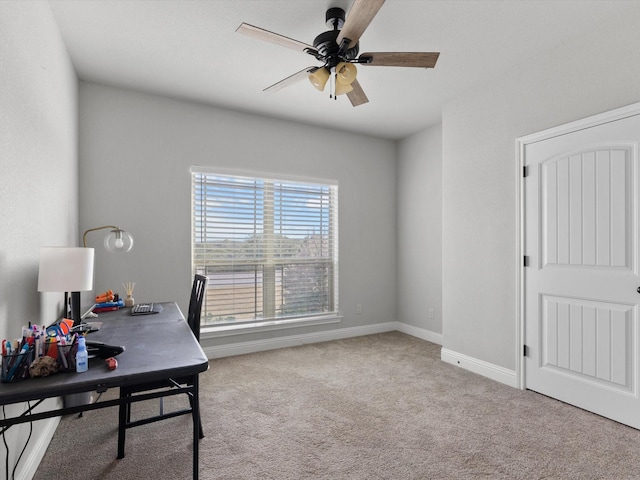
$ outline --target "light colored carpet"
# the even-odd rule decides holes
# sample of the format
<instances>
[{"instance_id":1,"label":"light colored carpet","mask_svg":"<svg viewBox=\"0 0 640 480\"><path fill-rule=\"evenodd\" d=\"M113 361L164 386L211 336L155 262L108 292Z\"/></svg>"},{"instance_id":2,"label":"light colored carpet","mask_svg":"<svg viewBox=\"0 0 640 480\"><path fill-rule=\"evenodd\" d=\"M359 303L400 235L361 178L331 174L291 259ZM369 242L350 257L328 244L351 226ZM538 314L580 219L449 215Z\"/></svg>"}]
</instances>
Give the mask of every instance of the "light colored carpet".
<instances>
[{"instance_id":1,"label":"light colored carpet","mask_svg":"<svg viewBox=\"0 0 640 480\"><path fill-rule=\"evenodd\" d=\"M209 371L201 376L202 418L206 437L200 442L200 478L221 480L254 479L281 480L318 479L334 480L475 479L640 479L640 431L636 430L532 392L514 389L441 362L439 346L395 332L213 360ZM116 461L117 409L111 408L63 418L34 480L145 479L191 479L191 426L188 416L132 429L127 432L126 458ZM157 401L149 401L143 408L157 408Z\"/></svg>"}]
</instances>

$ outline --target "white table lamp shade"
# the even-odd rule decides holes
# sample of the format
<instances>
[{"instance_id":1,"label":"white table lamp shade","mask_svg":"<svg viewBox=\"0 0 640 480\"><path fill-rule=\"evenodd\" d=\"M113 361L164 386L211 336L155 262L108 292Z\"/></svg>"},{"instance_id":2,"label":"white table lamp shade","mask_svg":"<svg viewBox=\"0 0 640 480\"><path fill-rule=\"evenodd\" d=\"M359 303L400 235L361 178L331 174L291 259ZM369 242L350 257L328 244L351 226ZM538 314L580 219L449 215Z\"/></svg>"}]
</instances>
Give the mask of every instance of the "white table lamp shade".
<instances>
[{"instance_id":1,"label":"white table lamp shade","mask_svg":"<svg viewBox=\"0 0 640 480\"><path fill-rule=\"evenodd\" d=\"M89 291L93 289L94 248L68 247L41 247L38 282L38 292L70 292Z\"/></svg>"}]
</instances>

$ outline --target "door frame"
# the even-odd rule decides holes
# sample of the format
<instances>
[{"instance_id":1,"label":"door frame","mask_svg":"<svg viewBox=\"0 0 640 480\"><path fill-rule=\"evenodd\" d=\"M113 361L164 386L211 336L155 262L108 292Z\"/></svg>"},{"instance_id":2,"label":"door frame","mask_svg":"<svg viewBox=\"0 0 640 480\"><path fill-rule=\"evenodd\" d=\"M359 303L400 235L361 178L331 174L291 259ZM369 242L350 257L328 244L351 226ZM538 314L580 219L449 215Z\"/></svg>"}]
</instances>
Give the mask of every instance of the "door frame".
<instances>
[{"instance_id":1,"label":"door frame","mask_svg":"<svg viewBox=\"0 0 640 480\"><path fill-rule=\"evenodd\" d=\"M516 195L517 199L516 222L517 237L516 244L516 287L517 291L516 300L516 359L515 384L517 388L524 390L526 386L524 354L525 338L525 274L524 257L527 253L525 241L525 228L526 224L525 211L525 185L524 168L526 164L525 151L527 145L621 119L640 114L640 102L622 107L574 121L517 138L515 143L516 151Z\"/></svg>"}]
</instances>

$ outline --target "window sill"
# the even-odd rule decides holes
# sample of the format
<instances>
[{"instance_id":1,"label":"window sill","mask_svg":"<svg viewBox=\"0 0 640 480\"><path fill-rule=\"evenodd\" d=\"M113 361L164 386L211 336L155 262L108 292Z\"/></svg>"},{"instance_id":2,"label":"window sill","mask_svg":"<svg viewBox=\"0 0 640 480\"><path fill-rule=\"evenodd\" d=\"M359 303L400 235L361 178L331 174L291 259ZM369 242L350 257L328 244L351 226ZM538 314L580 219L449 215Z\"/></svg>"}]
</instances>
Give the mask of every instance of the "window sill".
<instances>
[{"instance_id":1,"label":"window sill","mask_svg":"<svg viewBox=\"0 0 640 480\"><path fill-rule=\"evenodd\" d=\"M329 316L322 316L291 319L275 320L270 320L262 322L238 324L225 324L213 326L202 326L199 338L203 339L254 333L283 329L321 325L341 322L343 317L339 315L331 315Z\"/></svg>"}]
</instances>

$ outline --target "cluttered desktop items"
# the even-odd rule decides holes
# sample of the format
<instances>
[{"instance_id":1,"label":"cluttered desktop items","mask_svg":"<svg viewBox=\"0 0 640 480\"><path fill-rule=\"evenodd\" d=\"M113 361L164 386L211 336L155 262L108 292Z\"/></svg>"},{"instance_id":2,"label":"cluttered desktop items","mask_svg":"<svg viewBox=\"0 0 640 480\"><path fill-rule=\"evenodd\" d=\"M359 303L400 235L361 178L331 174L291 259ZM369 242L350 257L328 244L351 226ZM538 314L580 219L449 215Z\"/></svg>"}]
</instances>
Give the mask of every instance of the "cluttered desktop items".
<instances>
[{"instance_id":1,"label":"cluttered desktop items","mask_svg":"<svg viewBox=\"0 0 640 480\"><path fill-rule=\"evenodd\" d=\"M86 339L86 333L78 333L74 329L72 320L65 318L47 327L30 324L22 327L22 338L13 340L3 340L1 344L2 354L2 361L0 373L0 381L6 384L37 377L45 377L58 372L81 372L88 368L88 358L94 358L107 359L115 357L125 350L124 346L107 345L102 342L91 341ZM108 369L113 362L107 364Z\"/></svg>"},{"instance_id":2,"label":"cluttered desktop items","mask_svg":"<svg viewBox=\"0 0 640 480\"><path fill-rule=\"evenodd\" d=\"M89 358L110 359L125 351L125 346L110 345L86 339L87 335L101 328L103 322L75 322L71 319L63 318L46 327L37 325L23 326L20 338L3 340L1 345L2 359L0 371L0 383L11 383L35 377L43 377L60 372L81 372L87 367ZM119 309L124 303L110 290L96 296L96 303L90 311L110 311ZM110 368L118 362L108 362L106 367Z\"/></svg>"},{"instance_id":3,"label":"cluttered desktop items","mask_svg":"<svg viewBox=\"0 0 640 480\"><path fill-rule=\"evenodd\" d=\"M127 297L124 301L119 295L111 290L108 290L96 296L96 303L91 310L94 313L98 313L118 310L124 307L131 307L130 311L131 315L143 315L156 314L162 311L163 307L158 303L149 302L134 304L132 303L133 299L131 296L135 283L127 283L123 285L127 293Z\"/></svg>"},{"instance_id":4,"label":"cluttered desktop items","mask_svg":"<svg viewBox=\"0 0 640 480\"><path fill-rule=\"evenodd\" d=\"M114 311L124 307L125 303L116 292L108 290L94 297L96 302L87 312L79 323L67 318L57 321L47 327L30 324L22 328L22 337L14 340L7 339L2 341L2 360L0 372L0 383L11 383L34 377L41 377L60 372L79 372L78 354L84 359L85 351L88 359L97 358L106 360L107 368L112 369L118 367L114 358L125 350L125 346L111 345L87 339L88 334L100 330L104 322L85 322L84 318L92 314ZM131 307L130 315L142 315L157 314L163 310L161 303L138 303ZM131 296L132 284L126 284L127 295Z\"/></svg>"}]
</instances>

